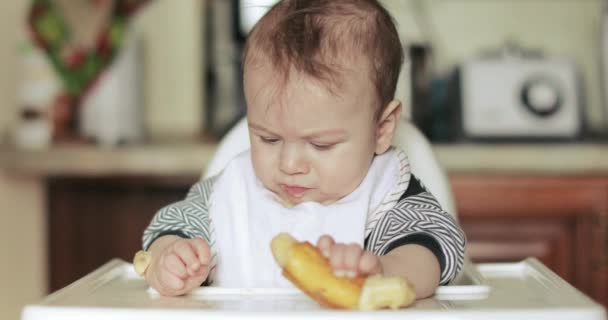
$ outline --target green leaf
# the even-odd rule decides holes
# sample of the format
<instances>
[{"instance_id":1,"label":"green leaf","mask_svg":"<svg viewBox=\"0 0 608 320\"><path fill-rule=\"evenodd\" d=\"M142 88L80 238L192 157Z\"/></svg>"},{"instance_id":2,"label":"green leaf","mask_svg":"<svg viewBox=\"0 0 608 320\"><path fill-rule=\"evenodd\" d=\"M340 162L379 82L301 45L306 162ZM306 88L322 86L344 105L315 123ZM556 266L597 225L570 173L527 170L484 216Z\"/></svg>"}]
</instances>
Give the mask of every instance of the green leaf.
<instances>
[{"instance_id":1,"label":"green leaf","mask_svg":"<svg viewBox=\"0 0 608 320\"><path fill-rule=\"evenodd\" d=\"M88 54L85 62L83 68L83 74L86 79L87 82L91 80L97 73L99 70L101 66L99 59L93 54Z\"/></svg>"},{"instance_id":2,"label":"green leaf","mask_svg":"<svg viewBox=\"0 0 608 320\"><path fill-rule=\"evenodd\" d=\"M125 24L121 19L114 19L114 21L111 26L109 33L109 37L110 47L114 49L119 47L121 45L125 32L126 25Z\"/></svg>"},{"instance_id":3,"label":"green leaf","mask_svg":"<svg viewBox=\"0 0 608 320\"><path fill-rule=\"evenodd\" d=\"M66 36L66 32L64 26L59 18L51 12L47 12L35 22L36 28L39 32L44 41L51 45L53 47L58 47L59 43L64 41Z\"/></svg>"}]
</instances>

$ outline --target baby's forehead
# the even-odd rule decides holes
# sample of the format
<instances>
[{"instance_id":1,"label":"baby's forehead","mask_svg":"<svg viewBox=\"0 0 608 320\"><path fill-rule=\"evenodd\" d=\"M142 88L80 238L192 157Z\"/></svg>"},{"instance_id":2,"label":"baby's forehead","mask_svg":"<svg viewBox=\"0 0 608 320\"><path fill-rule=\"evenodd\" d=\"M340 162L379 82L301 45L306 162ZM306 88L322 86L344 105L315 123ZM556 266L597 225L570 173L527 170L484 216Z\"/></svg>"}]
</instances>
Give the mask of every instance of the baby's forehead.
<instances>
[{"instance_id":1,"label":"baby's forehead","mask_svg":"<svg viewBox=\"0 0 608 320\"><path fill-rule=\"evenodd\" d=\"M327 68L319 72L312 72L294 63L283 65L279 65L273 62L270 57L261 54L253 56L245 60L244 67L244 79L246 83L252 76L258 79L265 79L265 84L281 87L300 83L304 81L312 82L325 89L335 94L339 94L346 89L348 82L355 81L372 86L375 86L371 74L371 64L362 56L346 56L341 59L336 57L317 62Z\"/></svg>"},{"instance_id":2,"label":"baby's forehead","mask_svg":"<svg viewBox=\"0 0 608 320\"><path fill-rule=\"evenodd\" d=\"M292 68L287 77L271 64L266 63L262 64L253 64L246 69L244 81L246 104L249 111L256 110L264 114L277 112L281 115L284 111L292 115L296 109L300 112L313 112L316 117L330 109L337 112L358 113L358 110L365 109L376 110L379 104L379 98L373 82L364 72L356 72L352 67L338 77L327 79L319 79ZM298 116L305 116L297 112Z\"/></svg>"}]
</instances>

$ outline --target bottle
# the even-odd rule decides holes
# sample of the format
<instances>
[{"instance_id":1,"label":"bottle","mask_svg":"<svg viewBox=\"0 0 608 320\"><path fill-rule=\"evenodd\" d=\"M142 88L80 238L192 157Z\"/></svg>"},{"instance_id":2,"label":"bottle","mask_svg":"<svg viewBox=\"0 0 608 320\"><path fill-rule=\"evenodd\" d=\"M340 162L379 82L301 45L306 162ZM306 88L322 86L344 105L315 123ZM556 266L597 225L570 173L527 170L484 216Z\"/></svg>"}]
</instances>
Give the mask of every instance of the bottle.
<instances>
[{"instance_id":1,"label":"bottle","mask_svg":"<svg viewBox=\"0 0 608 320\"><path fill-rule=\"evenodd\" d=\"M62 87L61 82L44 53L39 48L35 46L28 40L24 40L19 47L19 51L21 63L21 68L17 98L17 122L15 127L14 140L16 146L25 149L43 149L49 146L52 140L52 133L53 129L51 109L57 97L61 93Z\"/></svg>"}]
</instances>

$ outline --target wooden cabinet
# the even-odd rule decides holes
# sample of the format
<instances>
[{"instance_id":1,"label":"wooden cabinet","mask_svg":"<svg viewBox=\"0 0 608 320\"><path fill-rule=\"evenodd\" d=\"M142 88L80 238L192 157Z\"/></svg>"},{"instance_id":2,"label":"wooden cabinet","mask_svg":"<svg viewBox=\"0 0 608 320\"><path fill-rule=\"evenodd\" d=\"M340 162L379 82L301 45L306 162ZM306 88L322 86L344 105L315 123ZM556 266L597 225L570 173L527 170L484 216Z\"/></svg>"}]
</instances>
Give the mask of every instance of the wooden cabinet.
<instances>
[{"instance_id":1,"label":"wooden cabinet","mask_svg":"<svg viewBox=\"0 0 608 320\"><path fill-rule=\"evenodd\" d=\"M608 305L607 284L608 265L607 261L608 197L608 177L548 177L477 175L453 174L451 179L459 212L460 222L467 235L468 241L467 250L473 261L480 262L507 261L518 261L530 256L538 258L560 276L582 291L605 305Z\"/></svg>"},{"instance_id":2,"label":"wooden cabinet","mask_svg":"<svg viewBox=\"0 0 608 320\"><path fill-rule=\"evenodd\" d=\"M111 259L116 257L131 261L135 252L141 249L142 233L157 210L170 203L184 198L191 184L195 182L198 177L154 178L144 177L110 178L57 178L48 180L49 226L50 245L49 250L49 288L54 291L67 285L90 272Z\"/></svg>"},{"instance_id":3,"label":"wooden cabinet","mask_svg":"<svg viewBox=\"0 0 608 320\"><path fill-rule=\"evenodd\" d=\"M537 257L555 272L585 293L608 306L607 283L608 264L606 260L608 240L606 233L608 224L608 177L502 176L498 175L452 174L451 179L459 212L459 218L468 238L468 253L475 262L518 261L531 256ZM183 198L198 176L168 178L65 178L49 180L50 288L54 291L81 277L112 258L117 257L130 261L134 253L140 248L142 232L155 212L164 205Z\"/></svg>"}]
</instances>

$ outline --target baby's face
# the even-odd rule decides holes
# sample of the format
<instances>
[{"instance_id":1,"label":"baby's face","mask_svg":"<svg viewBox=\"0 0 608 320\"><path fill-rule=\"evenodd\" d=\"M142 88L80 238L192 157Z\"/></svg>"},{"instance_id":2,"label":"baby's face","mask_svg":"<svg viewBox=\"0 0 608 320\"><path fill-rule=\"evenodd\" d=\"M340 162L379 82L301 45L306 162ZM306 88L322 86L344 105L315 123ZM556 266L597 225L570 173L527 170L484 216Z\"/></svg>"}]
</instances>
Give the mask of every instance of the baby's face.
<instances>
[{"instance_id":1,"label":"baby's face","mask_svg":"<svg viewBox=\"0 0 608 320\"><path fill-rule=\"evenodd\" d=\"M260 67L252 67L245 71L245 94L247 101L247 115L250 133L252 158L255 172L265 187L294 204L310 201L326 204L335 202L355 190L364 178L370 166L376 147L376 123L374 116L377 101L374 88L366 72L353 73L343 81L342 86L330 93L321 82L294 72L279 96L278 91L280 82L270 68Z\"/></svg>"}]
</instances>

